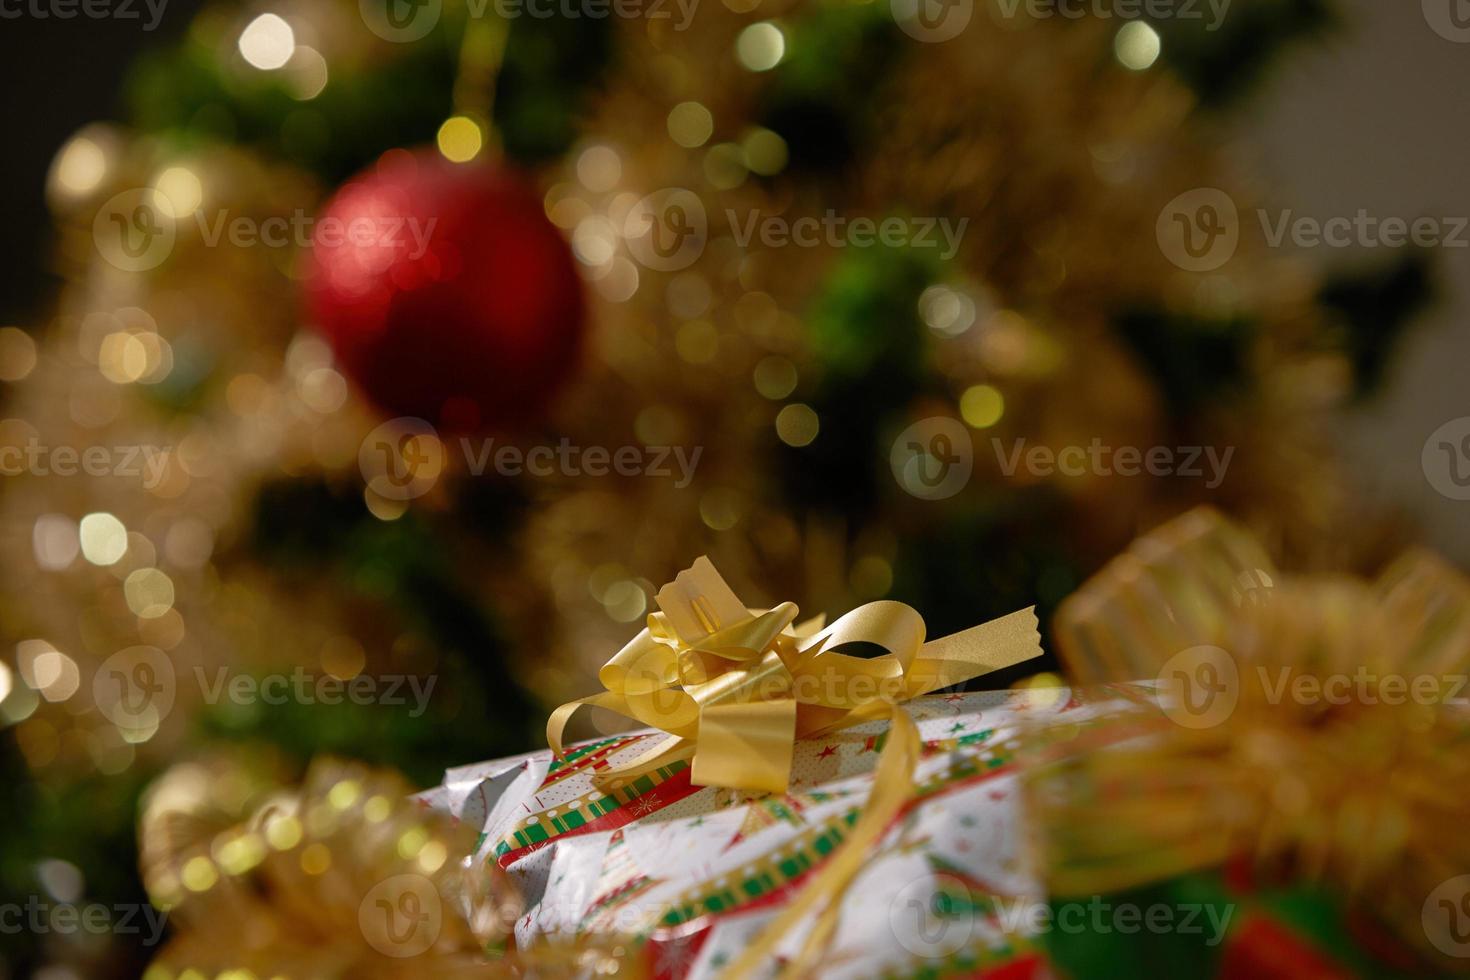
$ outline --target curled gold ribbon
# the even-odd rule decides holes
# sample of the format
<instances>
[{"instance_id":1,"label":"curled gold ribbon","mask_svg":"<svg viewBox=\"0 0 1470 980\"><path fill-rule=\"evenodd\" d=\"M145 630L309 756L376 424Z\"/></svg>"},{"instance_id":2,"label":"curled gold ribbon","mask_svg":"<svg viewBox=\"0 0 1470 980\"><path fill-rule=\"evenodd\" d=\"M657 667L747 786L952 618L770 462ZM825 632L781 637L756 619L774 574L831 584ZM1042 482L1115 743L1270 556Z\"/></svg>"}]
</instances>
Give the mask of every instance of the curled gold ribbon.
<instances>
[{"instance_id":1,"label":"curled gold ribbon","mask_svg":"<svg viewBox=\"0 0 1470 980\"><path fill-rule=\"evenodd\" d=\"M766 611L747 609L704 556L656 594L659 612L650 615L647 626L606 664L598 674L605 691L559 706L548 719L547 741L559 757L566 723L583 704L607 708L676 736L593 778L602 784L621 781L677 760L692 759L692 783L770 792L787 791L795 740L869 721L890 719L888 738L877 762L870 797L844 843L724 975L750 976L809 913L818 917L781 975L796 977L810 968L834 932L843 892L910 796L921 744L917 727L899 703L1041 655L1034 607L938 640L927 642L922 617L903 602L879 601L862 605L825 627L819 618L796 625L797 607L788 602ZM884 652L868 659L839 651L855 642L875 646Z\"/></svg>"}]
</instances>

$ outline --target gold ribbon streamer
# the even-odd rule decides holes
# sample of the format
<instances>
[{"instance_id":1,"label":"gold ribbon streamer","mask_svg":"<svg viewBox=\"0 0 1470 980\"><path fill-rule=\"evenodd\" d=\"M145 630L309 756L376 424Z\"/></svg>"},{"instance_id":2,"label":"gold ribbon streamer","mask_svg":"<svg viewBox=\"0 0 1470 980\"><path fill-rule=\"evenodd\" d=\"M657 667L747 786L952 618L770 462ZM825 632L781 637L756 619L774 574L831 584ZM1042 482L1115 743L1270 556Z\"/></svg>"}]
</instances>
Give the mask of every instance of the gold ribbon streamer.
<instances>
[{"instance_id":1,"label":"gold ribbon streamer","mask_svg":"<svg viewBox=\"0 0 1470 980\"><path fill-rule=\"evenodd\" d=\"M820 618L796 626L797 607L789 601L767 611L747 609L704 556L656 594L659 611L649 616L648 625L598 672L605 691L558 707L547 720L548 745L561 756L566 722L584 704L609 709L675 736L595 778L600 784L615 783L678 760L692 760L692 784L786 793L796 740L887 717L892 724L875 770L873 787L863 813L839 849L725 975L749 976L799 921L816 908L823 909L783 975L795 976L808 969L835 929L842 893L910 795L920 747L917 728L899 703L1041 655L1034 607L928 643L921 615L903 603L882 600L862 605L824 628ZM854 642L877 646L884 653L867 659L838 651Z\"/></svg>"}]
</instances>

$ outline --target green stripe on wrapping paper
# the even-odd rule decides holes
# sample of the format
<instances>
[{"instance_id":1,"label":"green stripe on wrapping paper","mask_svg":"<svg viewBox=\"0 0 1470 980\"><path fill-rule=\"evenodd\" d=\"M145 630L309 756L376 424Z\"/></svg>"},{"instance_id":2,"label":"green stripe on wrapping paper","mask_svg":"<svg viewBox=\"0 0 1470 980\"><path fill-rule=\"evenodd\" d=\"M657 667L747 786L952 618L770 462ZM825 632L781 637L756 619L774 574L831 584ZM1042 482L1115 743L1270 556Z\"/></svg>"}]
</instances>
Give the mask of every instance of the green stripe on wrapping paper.
<instances>
[{"instance_id":1,"label":"green stripe on wrapping paper","mask_svg":"<svg viewBox=\"0 0 1470 980\"><path fill-rule=\"evenodd\" d=\"M944 980L948 978L973 978L983 973L1005 967L1025 956L1035 959L1034 947L1026 943L1002 943L994 948L982 947L966 947L941 959L925 958L902 972L886 972L881 975L882 980Z\"/></svg>"},{"instance_id":2,"label":"green stripe on wrapping paper","mask_svg":"<svg viewBox=\"0 0 1470 980\"><path fill-rule=\"evenodd\" d=\"M585 800L574 806L569 806L556 816L548 816L543 812L534 815L534 823L512 831L497 844L495 851L497 858L511 851L547 841L566 833L574 831L599 818L610 814L666 782L675 775L688 768L688 762L679 761L659 768L634 780L631 784L616 788L605 795Z\"/></svg>"},{"instance_id":3,"label":"green stripe on wrapping paper","mask_svg":"<svg viewBox=\"0 0 1470 980\"><path fill-rule=\"evenodd\" d=\"M555 774L560 770L582 758L603 748L626 738L626 736L618 736L589 743L579 747L568 750L562 757L553 759L548 771L548 775Z\"/></svg>"},{"instance_id":4,"label":"green stripe on wrapping paper","mask_svg":"<svg viewBox=\"0 0 1470 980\"><path fill-rule=\"evenodd\" d=\"M776 886L776 880L768 873L762 872L747 879L740 885L745 894L751 899L759 898L773 890Z\"/></svg>"},{"instance_id":5,"label":"green stripe on wrapping paper","mask_svg":"<svg viewBox=\"0 0 1470 980\"><path fill-rule=\"evenodd\" d=\"M586 824L586 820L577 809L571 809L563 814L550 818L551 826L559 833L565 833L578 828Z\"/></svg>"},{"instance_id":6,"label":"green stripe on wrapping paper","mask_svg":"<svg viewBox=\"0 0 1470 980\"><path fill-rule=\"evenodd\" d=\"M765 856L755 859L756 873L743 878L732 888L713 889L668 911L658 924L669 926L678 925L703 915L725 912L757 900L787 885L810 869L844 839L846 831L858 820L860 810L855 809L833 819L830 825L805 840L794 854L777 860Z\"/></svg>"}]
</instances>

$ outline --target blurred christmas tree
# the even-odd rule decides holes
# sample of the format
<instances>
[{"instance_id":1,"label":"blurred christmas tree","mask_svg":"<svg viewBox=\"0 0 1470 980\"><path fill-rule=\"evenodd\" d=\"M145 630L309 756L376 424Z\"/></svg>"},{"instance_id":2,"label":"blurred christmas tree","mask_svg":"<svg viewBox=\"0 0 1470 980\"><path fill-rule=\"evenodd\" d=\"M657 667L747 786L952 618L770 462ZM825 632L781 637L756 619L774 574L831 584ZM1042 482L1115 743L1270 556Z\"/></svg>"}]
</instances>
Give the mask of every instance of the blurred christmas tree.
<instances>
[{"instance_id":1,"label":"blurred christmas tree","mask_svg":"<svg viewBox=\"0 0 1470 980\"><path fill-rule=\"evenodd\" d=\"M1206 498L1233 511L1306 559L1353 516L1321 435L1327 413L1375 383L1401 326L1426 292L1422 261L1328 286L1244 237L1230 262L1201 273L1172 262L1158 241L1161 209L1195 187L1227 188L1242 205L1254 196L1212 148L1212 126L1293 42L1327 25L1314 0L1242 2L1227 25L1035 17L986 0L960 26L908 4L727 0L629 17L493 17L497 6L417 5L400 40L403 8L322 0L289 0L270 12L228 5L204 13L181 44L137 65L127 124L89 126L58 153L50 188L65 288L53 321L0 346L11 388L2 446L150 447L137 466L63 478L36 470L8 479L0 506L5 631L16 658L3 666L4 770L17 823L0 857L4 895L141 902L132 837L135 798L149 773L204 742L270 743L297 767L322 750L394 765L427 783L449 765L536 745L543 707L586 693L590 675L648 611L651 587L707 551L743 596L797 598L810 611L888 595L915 604L939 633L1039 600L1044 613L1139 530ZM330 189L394 149L430 144L470 168L503 154L538 182L546 216L569 238L589 305L586 350L541 416L470 437L387 423L302 313L303 248L215 234L221 216L256 229L315 215ZM1229 448L1218 478L1149 479L1012 464L1030 446ZM219 683L303 673L309 681L404 678L434 685L424 703L222 696ZM25 934L0 937L13 972L53 961L125 975L144 954L129 939ZM636 448L639 465L601 475L588 457L537 476L475 472L501 447ZM94 227L120 197L170 244L156 264L101 255ZM512 365L471 364L487 387L518 384ZM793 230L805 218L811 245L782 243L768 222ZM168 694L138 708L130 684Z\"/></svg>"}]
</instances>

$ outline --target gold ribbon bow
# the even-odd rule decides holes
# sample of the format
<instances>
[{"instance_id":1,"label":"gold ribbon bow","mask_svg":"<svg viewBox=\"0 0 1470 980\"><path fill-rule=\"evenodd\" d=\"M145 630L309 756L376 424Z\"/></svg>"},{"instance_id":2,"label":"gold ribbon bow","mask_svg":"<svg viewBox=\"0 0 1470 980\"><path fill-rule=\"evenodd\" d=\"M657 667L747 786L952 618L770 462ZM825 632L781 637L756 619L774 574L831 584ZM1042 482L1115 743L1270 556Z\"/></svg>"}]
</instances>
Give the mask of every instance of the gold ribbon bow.
<instances>
[{"instance_id":1,"label":"gold ribbon bow","mask_svg":"<svg viewBox=\"0 0 1470 980\"><path fill-rule=\"evenodd\" d=\"M580 706L595 704L677 736L657 743L641 755L596 777L601 784L627 779L677 760L692 759L692 783L771 792L787 791L795 740L881 718L891 718L889 736L876 765L870 798L844 844L728 970L726 976L745 976L768 958L783 937L811 911L826 903L797 955L789 959L782 975L797 976L810 967L834 930L842 892L908 798L921 748L917 728L899 703L1041 655L1033 607L944 638L926 642L924 621L913 608L895 601L874 601L851 611L824 628L820 618L796 625L797 607L787 601L768 611L748 610L704 556L655 596L660 611L649 616L648 625L600 670L603 692L559 706L548 719L547 742L561 756L565 724ZM883 653L870 659L838 651L854 642L877 646Z\"/></svg>"},{"instance_id":2,"label":"gold ribbon bow","mask_svg":"<svg viewBox=\"0 0 1470 980\"><path fill-rule=\"evenodd\" d=\"M823 629L820 617L795 626L798 608L788 601L766 612L747 609L704 556L655 596L660 611L650 615L647 627L610 659L598 675L606 691L564 704L549 716L547 740L558 757L562 753L564 726L579 707L595 704L676 736L676 741L657 744L639 757L599 775L601 782L626 779L677 760L692 758L692 783L780 793L787 790L795 740L883 717L891 706L1041 654L1032 608L926 644L924 621L912 607L893 601L876 601L857 608ZM855 642L881 647L882 655L866 659L837 650Z\"/></svg>"}]
</instances>

